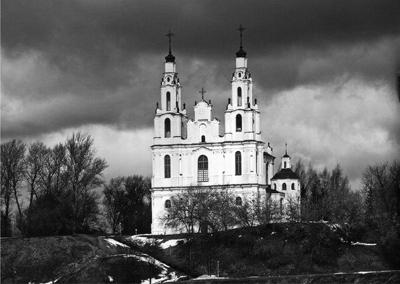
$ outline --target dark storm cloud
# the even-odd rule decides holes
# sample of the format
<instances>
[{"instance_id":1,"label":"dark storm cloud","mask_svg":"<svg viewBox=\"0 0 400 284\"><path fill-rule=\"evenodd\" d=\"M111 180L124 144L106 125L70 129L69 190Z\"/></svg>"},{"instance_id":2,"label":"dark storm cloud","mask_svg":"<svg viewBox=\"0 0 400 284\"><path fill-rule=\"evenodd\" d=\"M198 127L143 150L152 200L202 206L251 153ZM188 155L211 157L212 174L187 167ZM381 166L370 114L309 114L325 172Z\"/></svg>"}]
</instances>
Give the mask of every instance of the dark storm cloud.
<instances>
[{"instance_id":1,"label":"dark storm cloud","mask_svg":"<svg viewBox=\"0 0 400 284\"><path fill-rule=\"evenodd\" d=\"M399 58L392 58L393 50L387 54L390 59L373 57L366 62L344 56L348 51L357 52L353 47L359 47L361 55L366 46L378 45L385 40L389 46L400 33L400 1L97 1L11 1L2 1L2 56L12 65L21 59L26 59L16 71L25 69L27 65L33 64L23 80L3 73L3 102L9 99L29 101L32 105L17 117L3 119L2 135L8 137L31 132L35 133L55 131L60 128L90 123L115 124L124 127L147 127L151 125L153 110L159 98L159 82L163 69L163 58L167 53L167 40L164 36L170 28L176 35L173 39L173 52L177 58L178 68L188 99L194 100L200 87L224 87L229 91L229 82L239 41L237 28L240 23L244 25L244 49L248 52L251 68L261 89L279 89L292 88L297 84L327 81L344 72L355 72L372 79L384 77L397 63ZM190 61L197 59L207 63L200 72ZM215 80L211 83L210 78L220 78L223 83ZM218 97L215 101L219 103L226 99ZM195 69L195 74L182 74ZM38 117L37 112L46 114Z\"/></svg>"},{"instance_id":2,"label":"dark storm cloud","mask_svg":"<svg viewBox=\"0 0 400 284\"><path fill-rule=\"evenodd\" d=\"M144 52L157 53L166 53L166 39L162 36L171 28L177 35L172 46L176 52L196 56L201 56L230 58L238 47L238 35L236 29L240 22L246 27L244 34L244 46L251 52L251 56L259 56L268 53L281 53L293 46L314 49L329 48L333 45L353 44L359 42L374 41L378 38L398 35L400 31L399 1L171 1L12 1L3 1L2 13L3 17L2 44L6 51L34 48L56 53L60 51L85 56L85 60L106 62L114 59L108 55L107 44L117 48L125 55L137 56Z\"/></svg>"}]
</instances>

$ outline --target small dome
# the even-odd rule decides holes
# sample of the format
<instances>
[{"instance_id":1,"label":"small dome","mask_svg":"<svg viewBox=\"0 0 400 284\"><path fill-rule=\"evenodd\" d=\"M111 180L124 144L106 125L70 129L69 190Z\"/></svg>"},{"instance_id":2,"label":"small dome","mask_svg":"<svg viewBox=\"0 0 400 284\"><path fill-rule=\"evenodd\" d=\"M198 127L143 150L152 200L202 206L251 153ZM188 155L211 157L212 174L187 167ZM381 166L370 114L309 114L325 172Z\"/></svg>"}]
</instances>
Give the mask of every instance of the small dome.
<instances>
[{"instance_id":1,"label":"small dome","mask_svg":"<svg viewBox=\"0 0 400 284\"><path fill-rule=\"evenodd\" d=\"M285 158L290 158L290 157L287 153L282 157Z\"/></svg>"},{"instance_id":2,"label":"small dome","mask_svg":"<svg viewBox=\"0 0 400 284\"><path fill-rule=\"evenodd\" d=\"M236 51L236 56L239 57L246 57L246 53L247 54L241 47L240 49L237 53Z\"/></svg>"},{"instance_id":3,"label":"small dome","mask_svg":"<svg viewBox=\"0 0 400 284\"><path fill-rule=\"evenodd\" d=\"M175 62L175 56L172 55L172 53L170 53L165 57L167 63L168 62Z\"/></svg>"}]
</instances>

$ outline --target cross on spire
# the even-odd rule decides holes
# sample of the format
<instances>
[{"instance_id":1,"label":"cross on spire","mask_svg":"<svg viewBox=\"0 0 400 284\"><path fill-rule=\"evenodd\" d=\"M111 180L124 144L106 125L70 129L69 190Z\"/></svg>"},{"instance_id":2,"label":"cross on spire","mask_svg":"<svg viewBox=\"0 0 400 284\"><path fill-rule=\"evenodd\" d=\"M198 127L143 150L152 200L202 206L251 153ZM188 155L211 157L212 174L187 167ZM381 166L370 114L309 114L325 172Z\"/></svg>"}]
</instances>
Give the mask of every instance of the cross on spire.
<instances>
[{"instance_id":1,"label":"cross on spire","mask_svg":"<svg viewBox=\"0 0 400 284\"><path fill-rule=\"evenodd\" d=\"M202 96L202 100L204 100L204 95L206 92L203 87L202 88L199 92L199 94L200 92Z\"/></svg>"},{"instance_id":2,"label":"cross on spire","mask_svg":"<svg viewBox=\"0 0 400 284\"><path fill-rule=\"evenodd\" d=\"M242 33L245 29L245 27L244 29L240 23L239 29L237 29L240 33L240 49L242 49Z\"/></svg>"},{"instance_id":3,"label":"cross on spire","mask_svg":"<svg viewBox=\"0 0 400 284\"><path fill-rule=\"evenodd\" d=\"M172 34L170 30L169 30L168 34L165 35L168 37L169 37L169 52L171 55L171 40L172 36L174 36L174 34Z\"/></svg>"}]
</instances>

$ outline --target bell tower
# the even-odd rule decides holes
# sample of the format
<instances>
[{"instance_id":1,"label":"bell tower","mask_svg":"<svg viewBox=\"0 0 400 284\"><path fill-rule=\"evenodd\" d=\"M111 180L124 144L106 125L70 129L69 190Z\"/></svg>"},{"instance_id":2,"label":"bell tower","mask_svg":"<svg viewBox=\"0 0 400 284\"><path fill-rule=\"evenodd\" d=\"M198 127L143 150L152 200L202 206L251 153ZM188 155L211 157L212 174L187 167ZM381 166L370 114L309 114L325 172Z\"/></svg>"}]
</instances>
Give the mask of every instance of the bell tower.
<instances>
[{"instance_id":1,"label":"bell tower","mask_svg":"<svg viewBox=\"0 0 400 284\"><path fill-rule=\"evenodd\" d=\"M245 29L244 29L241 24L238 30L240 33L240 46L239 51L236 52L236 64L235 69L232 75L231 86L231 98L229 99L227 109L225 113L225 134L228 140L261 140L260 133L261 135L260 126L260 114L258 110L257 100L253 100L253 84L251 76L247 66L247 54L243 49L242 38L242 34Z\"/></svg>"},{"instance_id":2,"label":"bell tower","mask_svg":"<svg viewBox=\"0 0 400 284\"><path fill-rule=\"evenodd\" d=\"M166 36L170 37L169 38L169 52L165 59L165 69L161 83L161 111L165 113L168 112L179 113L182 108L181 99L181 86L179 82L178 74L176 70L175 56L172 55L171 48L171 38L173 35L170 30Z\"/></svg>"},{"instance_id":3,"label":"bell tower","mask_svg":"<svg viewBox=\"0 0 400 284\"><path fill-rule=\"evenodd\" d=\"M175 143L182 138L183 131L182 130L185 126L186 119L185 121L186 114L185 105L182 105L181 92L182 87L179 81L178 74L176 71L176 66L175 57L172 53L171 48L171 39L173 35L170 30L166 36L169 38L169 52L165 59L165 64L163 76L161 80L161 106L157 102L156 115L154 120L155 132L155 144L166 144Z\"/></svg>"}]
</instances>

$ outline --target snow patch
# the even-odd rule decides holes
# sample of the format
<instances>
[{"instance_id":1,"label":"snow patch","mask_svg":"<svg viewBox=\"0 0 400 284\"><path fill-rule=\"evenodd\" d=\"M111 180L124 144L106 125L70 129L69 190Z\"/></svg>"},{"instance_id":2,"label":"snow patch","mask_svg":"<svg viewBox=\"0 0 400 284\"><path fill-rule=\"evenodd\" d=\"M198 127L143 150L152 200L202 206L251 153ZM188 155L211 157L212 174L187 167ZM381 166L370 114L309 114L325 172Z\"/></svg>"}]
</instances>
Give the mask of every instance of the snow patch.
<instances>
[{"instance_id":1,"label":"snow patch","mask_svg":"<svg viewBox=\"0 0 400 284\"><path fill-rule=\"evenodd\" d=\"M163 243L160 243L160 247L163 249L168 249L166 248L172 247L177 245L179 241L183 241L183 239L171 239L173 240L169 240Z\"/></svg>"},{"instance_id":2,"label":"snow patch","mask_svg":"<svg viewBox=\"0 0 400 284\"><path fill-rule=\"evenodd\" d=\"M193 279L193 280L197 280L212 279L226 279L226 277L218 277L215 275L207 275L205 274Z\"/></svg>"},{"instance_id":3,"label":"snow patch","mask_svg":"<svg viewBox=\"0 0 400 284\"><path fill-rule=\"evenodd\" d=\"M105 241L114 246L126 247L128 248L130 247L113 239L105 239Z\"/></svg>"},{"instance_id":4,"label":"snow patch","mask_svg":"<svg viewBox=\"0 0 400 284\"><path fill-rule=\"evenodd\" d=\"M186 241L183 239L173 239L163 242L163 240L159 240L154 238L151 238L140 236L135 235L130 237L131 240L136 242L140 245L149 244L158 244L162 249L166 249L173 246L176 246L179 241Z\"/></svg>"},{"instance_id":5,"label":"snow patch","mask_svg":"<svg viewBox=\"0 0 400 284\"><path fill-rule=\"evenodd\" d=\"M57 282L61 277L60 277L55 280L44 283L39 283L42 284L52 284ZM31 283L30 281L29 283Z\"/></svg>"},{"instance_id":6,"label":"snow patch","mask_svg":"<svg viewBox=\"0 0 400 284\"><path fill-rule=\"evenodd\" d=\"M355 242L351 242L351 245L355 245L370 246L375 246L378 244L374 243L367 243Z\"/></svg>"}]
</instances>

